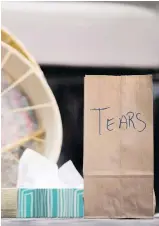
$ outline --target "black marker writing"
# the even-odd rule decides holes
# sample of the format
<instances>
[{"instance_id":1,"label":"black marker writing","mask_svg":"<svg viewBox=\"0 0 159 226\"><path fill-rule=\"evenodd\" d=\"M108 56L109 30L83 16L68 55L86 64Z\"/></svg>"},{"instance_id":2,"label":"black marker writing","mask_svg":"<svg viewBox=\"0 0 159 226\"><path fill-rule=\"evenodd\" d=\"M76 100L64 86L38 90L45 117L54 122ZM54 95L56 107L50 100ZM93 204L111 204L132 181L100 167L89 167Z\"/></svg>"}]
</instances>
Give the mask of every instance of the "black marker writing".
<instances>
[{"instance_id":1,"label":"black marker writing","mask_svg":"<svg viewBox=\"0 0 159 226\"><path fill-rule=\"evenodd\" d=\"M126 130L127 128L127 119L125 115L122 115L121 119L120 117L119 120L119 129L120 129L122 124L125 124L126 126Z\"/></svg>"},{"instance_id":2,"label":"black marker writing","mask_svg":"<svg viewBox=\"0 0 159 226\"><path fill-rule=\"evenodd\" d=\"M121 129L123 124L124 124L126 129L131 128L133 128L139 132L141 132L145 130L146 128L146 123L145 121L141 119L141 113L135 113L131 111L130 111L125 114L122 115L119 119L118 123L118 128ZM105 108L94 108L89 110L94 111L98 111L98 125L99 135L103 135L101 133L101 118L102 114L101 112L105 110L110 108L111 107L107 107ZM106 125L106 130L109 131L113 131L115 128L111 125L115 124L114 119L115 118L110 118L106 117L105 121ZM139 123L138 122L143 125L143 128L139 130L137 127Z\"/></svg>"},{"instance_id":3,"label":"black marker writing","mask_svg":"<svg viewBox=\"0 0 159 226\"><path fill-rule=\"evenodd\" d=\"M142 130L138 130L138 132L141 132L145 130L146 128L146 123L137 116L141 115L141 113L137 113L136 116L137 119L144 124L144 126Z\"/></svg>"},{"instance_id":4,"label":"black marker writing","mask_svg":"<svg viewBox=\"0 0 159 226\"><path fill-rule=\"evenodd\" d=\"M111 107L108 107L104 108L97 108L89 109L93 111L98 111L99 112L98 116L99 124L99 135L101 135L101 111L105 110Z\"/></svg>"},{"instance_id":5,"label":"black marker writing","mask_svg":"<svg viewBox=\"0 0 159 226\"><path fill-rule=\"evenodd\" d=\"M133 120L134 116L134 112L129 111L126 115L128 116L129 129L131 127L131 123L132 123L134 130L135 128L135 126Z\"/></svg>"},{"instance_id":6,"label":"black marker writing","mask_svg":"<svg viewBox=\"0 0 159 226\"><path fill-rule=\"evenodd\" d=\"M114 128L110 129L109 130L109 126L110 126L114 124L114 122L110 123L114 118L110 118L112 119L107 119L107 123L106 124L107 130L112 131L113 129Z\"/></svg>"}]
</instances>

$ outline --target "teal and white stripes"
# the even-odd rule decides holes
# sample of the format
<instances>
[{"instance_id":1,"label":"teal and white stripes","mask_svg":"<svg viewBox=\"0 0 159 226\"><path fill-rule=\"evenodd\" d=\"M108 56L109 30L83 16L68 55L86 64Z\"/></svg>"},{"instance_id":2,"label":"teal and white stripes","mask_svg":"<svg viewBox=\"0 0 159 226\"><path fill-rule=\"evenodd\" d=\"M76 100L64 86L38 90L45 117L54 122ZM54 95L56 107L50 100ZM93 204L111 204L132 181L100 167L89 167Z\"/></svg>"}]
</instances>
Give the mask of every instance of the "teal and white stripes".
<instances>
[{"instance_id":1,"label":"teal and white stripes","mask_svg":"<svg viewBox=\"0 0 159 226\"><path fill-rule=\"evenodd\" d=\"M79 218L84 216L83 192L83 190L77 189L19 189L18 194L18 217L23 218L41 218L39 217L46 218Z\"/></svg>"}]
</instances>

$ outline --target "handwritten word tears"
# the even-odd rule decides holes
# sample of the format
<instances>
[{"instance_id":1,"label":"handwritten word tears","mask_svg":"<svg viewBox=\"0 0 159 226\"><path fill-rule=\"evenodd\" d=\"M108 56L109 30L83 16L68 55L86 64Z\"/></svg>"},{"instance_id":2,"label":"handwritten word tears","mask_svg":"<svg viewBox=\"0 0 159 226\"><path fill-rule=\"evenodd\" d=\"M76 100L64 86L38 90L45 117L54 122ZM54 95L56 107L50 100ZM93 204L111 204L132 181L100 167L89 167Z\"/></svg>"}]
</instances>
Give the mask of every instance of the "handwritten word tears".
<instances>
[{"instance_id":1,"label":"handwritten word tears","mask_svg":"<svg viewBox=\"0 0 159 226\"><path fill-rule=\"evenodd\" d=\"M121 115L122 116L118 118L118 127L119 129L123 128L127 130L128 128L132 128L139 132L141 132L145 130L146 128L146 122L142 119L141 115L142 114L138 112L136 113L132 111L130 111L125 114ZM102 135L101 131L101 127L102 123L103 123L101 119L106 115L106 111L109 111L110 107L106 107L104 108L94 108L89 110L96 112L97 112L98 127L99 135ZM108 118L108 117L104 120L105 126L106 131L111 131L115 130L115 118Z\"/></svg>"}]
</instances>

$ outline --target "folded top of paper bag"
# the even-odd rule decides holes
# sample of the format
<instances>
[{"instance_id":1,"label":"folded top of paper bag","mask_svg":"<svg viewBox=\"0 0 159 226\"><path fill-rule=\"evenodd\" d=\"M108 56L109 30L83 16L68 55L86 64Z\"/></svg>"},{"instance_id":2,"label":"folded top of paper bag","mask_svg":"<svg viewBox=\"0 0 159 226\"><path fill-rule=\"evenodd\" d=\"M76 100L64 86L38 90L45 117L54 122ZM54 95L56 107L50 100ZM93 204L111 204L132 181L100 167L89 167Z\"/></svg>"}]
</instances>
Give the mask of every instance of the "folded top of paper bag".
<instances>
[{"instance_id":1,"label":"folded top of paper bag","mask_svg":"<svg viewBox=\"0 0 159 226\"><path fill-rule=\"evenodd\" d=\"M79 188L83 189L83 179L76 169L71 161L69 161L62 166L59 170L57 164L53 163L45 157L38 153L30 149L26 149L21 158L19 163L17 187L20 188L26 188L30 189L37 188Z\"/></svg>"}]
</instances>

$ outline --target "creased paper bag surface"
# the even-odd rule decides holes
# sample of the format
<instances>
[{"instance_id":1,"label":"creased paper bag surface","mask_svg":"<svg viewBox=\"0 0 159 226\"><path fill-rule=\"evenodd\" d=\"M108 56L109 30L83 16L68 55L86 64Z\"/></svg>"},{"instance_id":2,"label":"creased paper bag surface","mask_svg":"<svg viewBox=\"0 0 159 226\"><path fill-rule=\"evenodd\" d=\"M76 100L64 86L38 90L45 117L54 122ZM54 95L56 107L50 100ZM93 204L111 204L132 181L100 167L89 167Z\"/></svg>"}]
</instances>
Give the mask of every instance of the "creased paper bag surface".
<instances>
[{"instance_id":1,"label":"creased paper bag surface","mask_svg":"<svg viewBox=\"0 0 159 226\"><path fill-rule=\"evenodd\" d=\"M152 84L152 76L85 76L84 113L84 193L85 217L99 218L148 218L153 216L153 107Z\"/></svg>"}]
</instances>

